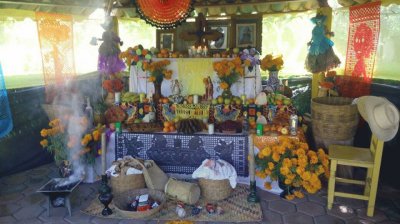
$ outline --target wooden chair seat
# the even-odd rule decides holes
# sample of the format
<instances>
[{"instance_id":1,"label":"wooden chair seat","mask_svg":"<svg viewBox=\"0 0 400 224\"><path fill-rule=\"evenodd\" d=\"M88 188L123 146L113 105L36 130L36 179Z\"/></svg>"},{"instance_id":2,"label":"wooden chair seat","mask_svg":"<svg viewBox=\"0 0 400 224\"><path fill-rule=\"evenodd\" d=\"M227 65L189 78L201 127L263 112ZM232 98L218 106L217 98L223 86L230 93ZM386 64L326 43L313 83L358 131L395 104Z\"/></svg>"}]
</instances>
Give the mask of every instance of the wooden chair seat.
<instances>
[{"instance_id":1,"label":"wooden chair seat","mask_svg":"<svg viewBox=\"0 0 400 224\"><path fill-rule=\"evenodd\" d=\"M347 146L339 145L330 145L329 148L329 158L337 160L339 165L345 165L363 167L373 167L374 163L374 159L372 154L369 148L363 148Z\"/></svg>"}]
</instances>

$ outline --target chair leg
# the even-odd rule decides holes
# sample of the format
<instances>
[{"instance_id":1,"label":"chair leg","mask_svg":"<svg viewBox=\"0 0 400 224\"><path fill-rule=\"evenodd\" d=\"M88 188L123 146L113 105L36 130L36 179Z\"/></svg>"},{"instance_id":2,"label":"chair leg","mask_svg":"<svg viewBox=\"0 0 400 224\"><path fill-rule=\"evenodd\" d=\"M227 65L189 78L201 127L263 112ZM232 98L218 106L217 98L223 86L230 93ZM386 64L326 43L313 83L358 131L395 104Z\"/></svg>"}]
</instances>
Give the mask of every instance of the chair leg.
<instances>
[{"instance_id":1,"label":"chair leg","mask_svg":"<svg viewBox=\"0 0 400 224\"><path fill-rule=\"evenodd\" d=\"M379 177L379 169L377 169L375 168L372 172L371 185L370 194L368 202L367 212L367 216L372 217L374 213L374 211L376 199L377 190Z\"/></svg>"},{"instance_id":2,"label":"chair leg","mask_svg":"<svg viewBox=\"0 0 400 224\"><path fill-rule=\"evenodd\" d=\"M327 207L330 211L331 207L332 209L334 197L335 185L336 172L337 164L337 160L331 160L330 171L330 175L328 185L328 198Z\"/></svg>"},{"instance_id":3,"label":"chair leg","mask_svg":"<svg viewBox=\"0 0 400 224\"><path fill-rule=\"evenodd\" d=\"M367 173L365 181L364 195L368 196L370 193L371 188L371 184L372 180L371 181L373 170L373 168L368 168L367 171Z\"/></svg>"}]
</instances>

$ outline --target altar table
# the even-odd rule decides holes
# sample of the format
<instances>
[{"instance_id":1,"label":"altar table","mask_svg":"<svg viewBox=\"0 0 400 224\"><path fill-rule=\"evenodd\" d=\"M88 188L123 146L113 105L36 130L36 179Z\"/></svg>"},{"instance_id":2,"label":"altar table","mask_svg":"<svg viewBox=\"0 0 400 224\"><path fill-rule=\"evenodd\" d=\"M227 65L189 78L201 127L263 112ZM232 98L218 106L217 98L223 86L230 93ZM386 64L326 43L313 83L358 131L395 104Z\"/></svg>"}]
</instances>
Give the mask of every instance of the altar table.
<instances>
[{"instance_id":1,"label":"altar table","mask_svg":"<svg viewBox=\"0 0 400 224\"><path fill-rule=\"evenodd\" d=\"M128 155L144 159L149 159L154 160L159 167L166 173L191 174L198 168L205 159L222 159L233 165L238 175L242 177L247 177L249 172L248 163L249 136L244 134L215 134L211 135L203 133L190 134L170 133L146 133L122 132L115 135L115 159Z\"/></svg>"}]
</instances>

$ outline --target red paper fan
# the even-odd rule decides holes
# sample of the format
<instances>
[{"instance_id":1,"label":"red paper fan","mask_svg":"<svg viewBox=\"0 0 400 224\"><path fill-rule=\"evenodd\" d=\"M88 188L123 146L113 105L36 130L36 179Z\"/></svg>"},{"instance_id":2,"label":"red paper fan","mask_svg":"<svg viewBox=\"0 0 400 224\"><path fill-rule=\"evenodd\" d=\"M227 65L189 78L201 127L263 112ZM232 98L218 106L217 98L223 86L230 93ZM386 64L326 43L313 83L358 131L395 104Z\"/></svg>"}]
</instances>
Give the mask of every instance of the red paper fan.
<instances>
[{"instance_id":1,"label":"red paper fan","mask_svg":"<svg viewBox=\"0 0 400 224\"><path fill-rule=\"evenodd\" d=\"M168 29L176 27L188 17L190 13L193 9L193 0L136 0L136 6L137 10L141 17L153 26L163 29Z\"/></svg>"}]
</instances>

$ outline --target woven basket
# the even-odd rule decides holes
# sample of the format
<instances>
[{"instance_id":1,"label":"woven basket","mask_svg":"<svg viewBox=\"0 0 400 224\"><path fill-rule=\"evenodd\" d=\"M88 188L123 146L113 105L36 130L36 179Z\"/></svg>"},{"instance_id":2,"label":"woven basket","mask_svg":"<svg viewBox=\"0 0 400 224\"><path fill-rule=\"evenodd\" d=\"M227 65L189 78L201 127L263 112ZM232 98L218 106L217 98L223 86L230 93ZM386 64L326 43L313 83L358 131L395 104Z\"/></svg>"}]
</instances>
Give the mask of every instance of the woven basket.
<instances>
[{"instance_id":1,"label":"woven basket","mask_svg":"<svg viewBox=\"0 0 400 224\"><path fill-rule=\"evenodd\" d=\"M353 99L344 97L319 97L312 99L311 105L312 125L313 134L316 142L326 140L347 140L353 138L356 132L359 119L358 111L356 104L352 104Z\"/></svg>"},{"instance_id":2,"label":"woven basket","mask_svg":"<svg viewBox=\"0 0 400 224\"><path fill-rule=\"evenodd\" d=\"M111 176L111 186L113 193L120 193L125 192L130 190L144 188L145 186L145 181L144 176L143 174L139 174L125 175L122 171L118 177Z\"/></svg>"},{"instance_id":3,"label":"woven basket","mask_svg":"<svg viewBox=\"0 0 400 224\"><path fill-rule=\"evenodd\" d=\"M231 195L232 189L230 185L230 183L228 179L218 180L212 180L203 178L199 178L199 185L201 190L201 194L206 200L213 201L219 201L225 199Z\"/></svg>"},{"instance_id":4,"label":"woven basket","mask_svg":"<svg viewBox=\"0 0 400 224\"><path fill-rule=\"evenodd\" d=\"M191 183L177 180L173 178L169 178L169 179L165 186L165 190L164 190L168 197L174 200L182 201L183 202L191 205L196 204L200 197L200 190L199 186L195 183Z\"/></svg>"},{"instance_id":5,"label":"woven basket","mask_svg":"<svg viewBox=\"0 0 400 224\"><path fill-rule=\"evenodd\" d=\"M148 217L156 213L157 213L165 206L166 202L166 198L164 193L160 191L156 190L146 189L135 189L137 190L132 190L117 194L116 195L113 201L115 208L116 212L120 214L122 217L138 219ZM144 194L149 194L150 197L155 200L160 202L160 205L158 207L145 211L130 211L126 210L128 204L135 200L136 196L142 195Z\"/></svg>"}]
</instances>

